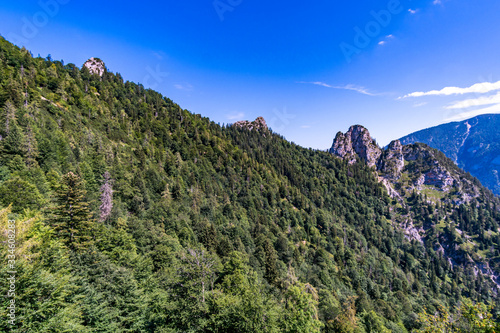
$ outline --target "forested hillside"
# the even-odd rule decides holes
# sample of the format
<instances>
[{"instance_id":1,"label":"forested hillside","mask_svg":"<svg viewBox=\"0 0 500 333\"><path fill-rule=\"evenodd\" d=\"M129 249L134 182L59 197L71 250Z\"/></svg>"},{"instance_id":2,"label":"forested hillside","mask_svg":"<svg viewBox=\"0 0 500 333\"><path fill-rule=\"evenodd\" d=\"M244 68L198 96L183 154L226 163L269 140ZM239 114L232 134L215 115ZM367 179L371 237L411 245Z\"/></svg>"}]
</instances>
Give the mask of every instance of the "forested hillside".
<instances>
[{"instance_id":1,"label":"forested hillside","mask_svg":"<svg viewBox=\"0 0 500 333\"><path fill-rule=\"evenodd\" d=\"M495 332L498 309L498 284L466 260L451 261L433 244L442 236L460 248L460 257L481 256L498 275L500 203L484 191L468 203L459 205L431 200L417 191L400 202L390 197L373 170L365 163L349 163L331 154L300 147L263 127L251 130L243 126L222 126L188 111L158 93L105 70L104 75L91 74L87 68L34 56L0 38L0 193L2 241L1 275L7 278L9 255L16 254L16 315L14 327L6 320L10 298L1 298L1 331L26 332L427 332L447 326L462 332ZM408 238L402 225L409 217L431 231L421 240ZM7 251L9 220L16 220L16 250ZM475 236L471 239L461 239L457 226ZM7 294L7 284L1 285L3 295Z\"/></svg>"}]
</instances>

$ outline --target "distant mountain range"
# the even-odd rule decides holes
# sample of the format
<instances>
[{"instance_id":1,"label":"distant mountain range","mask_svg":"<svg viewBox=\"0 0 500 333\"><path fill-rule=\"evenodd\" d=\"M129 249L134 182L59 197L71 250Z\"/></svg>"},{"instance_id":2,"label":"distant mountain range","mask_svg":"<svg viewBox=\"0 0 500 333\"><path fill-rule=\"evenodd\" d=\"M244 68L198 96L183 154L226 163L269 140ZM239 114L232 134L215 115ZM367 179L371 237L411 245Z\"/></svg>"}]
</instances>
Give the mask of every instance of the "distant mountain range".
<instances>
[{"instance_id":1,"label":"distant mountain range","mask_svg":"<svg viewBox=\"0 0 500 333\"><path fill-rule=\"evenodd\" d=\"M489 114L479 116L460 122L455 122L441 125L413 133L400 139L403 145L419 142L424 143L443 152L448 157L454 161L459 167L470 173L477 178L496 195L500 195L500 179L499 175L500 165L500 114Z\"/></svg>"}]
</instances>

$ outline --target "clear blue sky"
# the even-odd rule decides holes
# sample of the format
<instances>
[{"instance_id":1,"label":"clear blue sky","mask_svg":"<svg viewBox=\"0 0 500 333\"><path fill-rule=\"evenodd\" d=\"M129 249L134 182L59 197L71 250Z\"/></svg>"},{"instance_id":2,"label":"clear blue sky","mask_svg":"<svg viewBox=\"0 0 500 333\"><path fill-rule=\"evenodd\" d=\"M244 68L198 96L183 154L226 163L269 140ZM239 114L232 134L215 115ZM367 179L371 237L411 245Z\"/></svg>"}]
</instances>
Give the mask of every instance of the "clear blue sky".
<instances>
[{"instance_id":1,"label":"clear blue sky","mask_svg":"<svg viewBox=\"0 0 500 333\"><path fill-rule=\"evenodd\" d=\"M154 88L192 112L200 113L217 122L226 123L263 116L274 130L302 146L324 149L330 146L336 132L347 130L350 125L361 124L367 127L379 143L383 144L414 131L448 121L461 119L481 113L500 112L500 36L498 24L500 0L407 0L311 1L217 0L113 1L97 2L73 0L3 1L0 5L0 34L19 45L24 45L35 55L47 56L80 66L90 57L101 57L111 71L120 73L127 79Z\"/></svg>"}]
</instances>

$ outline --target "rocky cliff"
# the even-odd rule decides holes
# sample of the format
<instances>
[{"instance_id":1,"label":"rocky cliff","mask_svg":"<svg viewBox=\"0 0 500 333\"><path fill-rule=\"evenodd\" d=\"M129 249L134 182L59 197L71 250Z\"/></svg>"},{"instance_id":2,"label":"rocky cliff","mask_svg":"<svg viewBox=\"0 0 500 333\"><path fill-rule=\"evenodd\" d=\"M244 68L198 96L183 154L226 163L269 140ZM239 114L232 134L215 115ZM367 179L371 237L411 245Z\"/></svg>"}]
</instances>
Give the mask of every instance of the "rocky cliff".
<instances>
[{"instance_id":1,"label":"rocky cliff","mask_svg":"<svg viewBox=\"0 0 500 333\"><path fill-rule=\"evenodd\" d=\"M448 157L454 161L458 166L479 179L483 185L487 187L495 194L500 195L500 130L500 115L496 114L478 116L464 121L445 124L413 133L400 139L403 144L409 144L419 142L424 143L443 152Z\"/></svg>"},{"instance_id":2,"label":"rocky cliff","mask_svg":"<svg viewBox=\"0 0 500 333\"><path fill-rule=\"evenodd\" d=\"M264 132L264 131L268 131L268 128L265 119L262 117L257 117L253 122L247 121L247 120L235 122L232 126L242 128L249 130L254 130Z\"/></svg>"},{"instance_id":3,"label":"rocky cliff","mask_svg":"<svg viewBox=\"0 0 500 333\"><path fill-rule=\"evenodd\" d=\"M93 58L91 58L85 62L83 66L89 69L90 74L96 74L102 77L106 70L105 64L104 63L101 59L92 57Z\"/></svg>"},{"instance_id":4,"label":"rocky cliff","mask_svg":"<svg viewBox=\"0 0 500 333\"><path fill-rule=\"evenodd\" d=\"M379 160L382 150L371 137L367 129L359 125L351 126L347 133L338 132L335 139L330 152L342 158L347 159L350 163L354 163L358 157L366 161L369 166L375 166Z\"/></svg>"},{"instance_id":5,"label":"rocky cliff","mask_svg":"<svg viewBox=\"0 0 500 333\"><path fill-rule=\"evenodd\" d=\"M432 209L432 215L438 216L439 206L448 205L456 206L467 203L477 204L487 196L493 201L493 194L481 185L478 180L462 170L450 159L441 152L422 143L404 145L398 140L391 142L385 149L381 149L371 137L367 129L361 126L357 125L351 127L347 133L338 133L329 152L352 164L357 162L368 164L377 175L379 182L384 185L388 193L398 204L401 208L398 214L391 215L394 225L398 225L408 239L432 245L436 252L441 253L452 266L458 263L468 265L476 272L481 272L491 278L496 284L500 283L500 279L478 252L472 256L462 249L469 247L475 248L473 240L477 235L459 229L455 232L444 233L438 238L432 238L436 228L447 228L454 231L455 226L460 224L460 219L450 215L443 219L438 221L423 220L419 213L412 210L415 200L421 200L429 204ZM456 240L460 236L463 241L459 247Z\"/></svg>"},{"instance_id":6,"label":"rocky cliff","mask_svg":"<svg viewBox=\"0 0 500 333\"><path fill-rule=\"evenodd\" d=\"M398 140L391 142L385 150L381 149L371 137L369 131L361 125L351 126L347 133L338 133L330 150L331 153L346 160L351 164L358 160L366 162L368 166L375 168L381 181L386 187L392 197L404 197L415 191L424 192L429 196L429 200L436 201L444 200L445 202L456 203L468 202L472 198L480 195L479 183L460 169L442 153L424 144L416 144L404 145ZM444 193L451 194L444 197Z\"/></svg>"}]
</instances>

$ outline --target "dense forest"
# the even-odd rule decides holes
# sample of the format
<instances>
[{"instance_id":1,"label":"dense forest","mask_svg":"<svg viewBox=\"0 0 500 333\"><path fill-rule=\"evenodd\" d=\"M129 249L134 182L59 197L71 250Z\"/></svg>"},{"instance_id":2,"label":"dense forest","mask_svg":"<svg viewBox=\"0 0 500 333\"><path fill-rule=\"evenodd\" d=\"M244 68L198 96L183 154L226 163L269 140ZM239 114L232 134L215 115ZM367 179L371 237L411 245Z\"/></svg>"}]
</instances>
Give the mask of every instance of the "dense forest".
<instances>
[{"instance_id":1,"label":"dense forest","mask_svg":"<svg viewBox=\"0 0 500 333\"><path fill-rule=\"evenodd\" d=\"M486 191L467 204L456 205L427 199L423 193L414 193L402 203L392 199L367 163L350 164L326 152L303 148L266 129L253 130L217 124L202 116L191 113L160 94L107 71L101 76L71 64L33 56L27 49L17 47L0 37L0 228L3 245L0 267L3 282L11 275L10 259L15 258L15 321L9 323L8 283L1 283L0 330L7 332L449 332L498 332L498 284L466 260L449 260L434 245L436 239L447 237L464 256L482 256L496 272L500 272L500 202ZM423 241L408 238L400 226L408 215L428 230ZM9 246L11 223L15 220L15 248ZM456 228L474 235L473 242L462 239Z\"/></svg>"}]
</instances>

